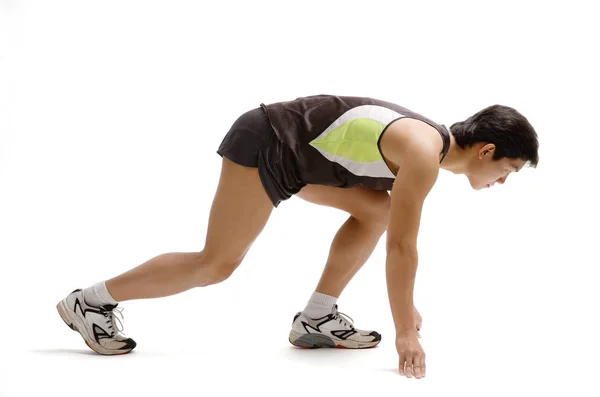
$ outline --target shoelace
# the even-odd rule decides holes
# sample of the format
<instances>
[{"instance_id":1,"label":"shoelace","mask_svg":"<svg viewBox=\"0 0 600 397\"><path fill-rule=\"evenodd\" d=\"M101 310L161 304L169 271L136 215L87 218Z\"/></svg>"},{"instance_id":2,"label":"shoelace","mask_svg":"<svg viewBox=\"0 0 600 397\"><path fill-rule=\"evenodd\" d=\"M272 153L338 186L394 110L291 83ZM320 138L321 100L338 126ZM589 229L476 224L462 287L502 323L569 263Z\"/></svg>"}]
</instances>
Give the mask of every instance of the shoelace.
<instances>
[{"instance_id":1,"label":"shoelace","mask_svg":"<svg viewBox=\"0 0 600 397\"><path fill-rule=\"evenodd\" d=\"M104 315L107 319L108 327L111 331L111 338L123 332L124 328L124 319L123 312L124 308L114 308L111 310L105 310Z\"/></svg>"},{"instance_id":2,"label":"shoelace","mask_svg":"<svg viewBox=\"0 0 600 397\"><path fill-rule=\"evenodd\" d=\"M338 311L337 310L335 316L334 314L334 319L338 320L341 324L348 325L353 329L354 329L353 322L354 324L354 320L349 316L348 315Z\"/></svg>"}]
</instances>

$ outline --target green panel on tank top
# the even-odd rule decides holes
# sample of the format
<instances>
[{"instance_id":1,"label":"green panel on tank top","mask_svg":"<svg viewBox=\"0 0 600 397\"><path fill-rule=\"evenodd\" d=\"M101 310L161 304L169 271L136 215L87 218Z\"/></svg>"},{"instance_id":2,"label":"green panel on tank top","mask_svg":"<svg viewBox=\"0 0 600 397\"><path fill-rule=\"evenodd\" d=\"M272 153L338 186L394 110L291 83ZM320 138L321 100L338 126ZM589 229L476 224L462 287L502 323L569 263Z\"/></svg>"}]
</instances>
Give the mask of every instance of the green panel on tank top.
<instances>
[{"instance_id":1,"label":"green panel on tank top","mask_svg":"<svg viewBox=\"0 0 600 397\"><path fill-rule=\"evenodd\" d=\"M317 146L328 153L346 158L355 162L364 163L373 162L382 160L382 157L377 146L377 142L385 125L375 120L367 118L358 118L349 121L320 138L311 142L312 145Z\"/></svg>"}]
</instances>

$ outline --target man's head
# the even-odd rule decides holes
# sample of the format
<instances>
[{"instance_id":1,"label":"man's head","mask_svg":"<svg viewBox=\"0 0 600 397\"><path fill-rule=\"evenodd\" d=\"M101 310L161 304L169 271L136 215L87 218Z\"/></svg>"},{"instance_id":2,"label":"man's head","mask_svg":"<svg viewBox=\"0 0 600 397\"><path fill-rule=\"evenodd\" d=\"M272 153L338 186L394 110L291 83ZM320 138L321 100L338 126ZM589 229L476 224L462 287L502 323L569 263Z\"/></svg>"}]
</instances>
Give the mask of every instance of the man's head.
<instances>
[{"instance_id":1,"label":"man's head","mask_svg":"<svg viewBox=\"0 0 600 397\"><path fill-rule=\"evenodd\" d=\"M534 129L525 117L513 108L499 105L493 105L482 110L464 121L454 123L450 128L458 146L464 149L468 149L469 156L464 173L468 178L472 187L477 190L492 186L496 183L504 183L510 172L515 172L528 165L535 168L538 163L538 138Z\"/></svg>"}]
</instances>

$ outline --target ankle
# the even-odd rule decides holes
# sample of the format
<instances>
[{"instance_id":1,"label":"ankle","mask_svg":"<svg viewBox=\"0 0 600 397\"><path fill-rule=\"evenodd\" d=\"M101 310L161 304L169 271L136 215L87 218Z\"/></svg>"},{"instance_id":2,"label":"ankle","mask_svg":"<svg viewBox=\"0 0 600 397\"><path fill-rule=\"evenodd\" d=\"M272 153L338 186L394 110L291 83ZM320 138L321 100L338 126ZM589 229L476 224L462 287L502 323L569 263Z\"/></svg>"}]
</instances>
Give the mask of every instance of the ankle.
<instances>
[{"instance_id":1,"label":"ankle","mask_svg":"<svg viewBox=\"0 0 600 397\"><path fill-rule=\"evenodd\" d=\"M332 312L333 308L337 301L337 297L325 294L315 291L312 295L303 312L306 317L313 318L320 318L326 316Z\"/></svg>"},{"instance_id":2,"label":"ankle","mask_svg":"<svg viewBox=\"0 0 600 397\"><path fill-rule=\"evenodd\" d=\"M83 289L84 300L91 306L99 307L107 304L114 305L118 303L114 298L109 292L106 286L106 281L101 281L87 288Z\"/></svg>"}]
</instances>

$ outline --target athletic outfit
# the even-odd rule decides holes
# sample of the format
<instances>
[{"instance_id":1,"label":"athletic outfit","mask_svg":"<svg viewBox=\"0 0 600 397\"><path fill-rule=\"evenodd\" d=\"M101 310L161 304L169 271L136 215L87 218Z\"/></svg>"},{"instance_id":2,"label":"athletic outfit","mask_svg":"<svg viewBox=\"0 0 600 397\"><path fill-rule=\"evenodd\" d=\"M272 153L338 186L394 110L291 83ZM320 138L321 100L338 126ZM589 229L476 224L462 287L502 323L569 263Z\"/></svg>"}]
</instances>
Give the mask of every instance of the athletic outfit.
<instances>
[{"instance_id":1,"label":"athletic outfit","mask_svg":"<svg viewBox=\"0 0 600 397\"><path fill-rule=\"evenodd\" d=\"M251 167L257 167L262 183L274 206L296 194L307 184L313 184L346 188L357 186L378 190L391 190L395 176L383 158L379 145L381 137L392 122L402 118L418 119L434 127L439 132L443 142L442 159L447 154L450 144L450 135L446 126L438 124L419 114L396 104L372 98L325 95L316 95L266 105L262 102L260 107L246 112L236 120L218 148L217 153L239 164Z\"/></svg>"},{"instance_id":2,"label":"athletic outfit","mask_svg":"<svg viewBox=\"0 0 600 397\"><path fill-rule=\"evenodd\" d=\"M392 122L402 118L414 118L432 125L440 134L443 141L442 160L447 154L450 144L450 136L447 128L401 106L371 98L323 95L317 95L261 106L243 114L236 120L218 148L217 153L241 165L258 168L261 181L274 206L296 194L307 184L314 184L346 188L357 186L378 190L391 190L395 176L384 160L379 145L381 137ZM105 282L101 282L83 290L76 289L56 305L63 322L81 335L90 348L101 354L110 355L129 353L137 344L122 333L121 310L106 288ZM361 348L375 347L381 340L381 335L374 331L364 331L355 328L351 319L337 310L336 298L315 291L304 310L294 316L288 340L295 346L313 348L322 347Z\"/></svg>"}]
</instances>

